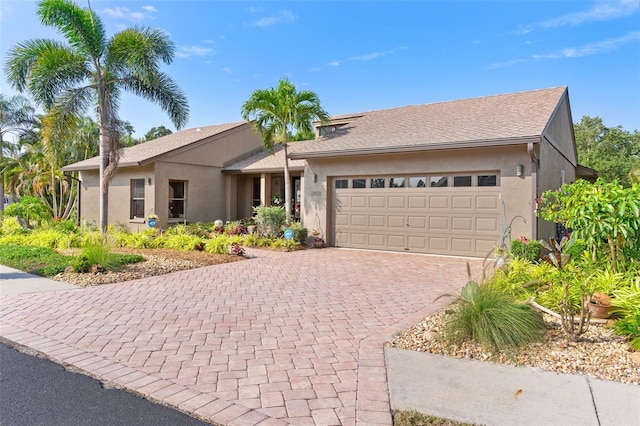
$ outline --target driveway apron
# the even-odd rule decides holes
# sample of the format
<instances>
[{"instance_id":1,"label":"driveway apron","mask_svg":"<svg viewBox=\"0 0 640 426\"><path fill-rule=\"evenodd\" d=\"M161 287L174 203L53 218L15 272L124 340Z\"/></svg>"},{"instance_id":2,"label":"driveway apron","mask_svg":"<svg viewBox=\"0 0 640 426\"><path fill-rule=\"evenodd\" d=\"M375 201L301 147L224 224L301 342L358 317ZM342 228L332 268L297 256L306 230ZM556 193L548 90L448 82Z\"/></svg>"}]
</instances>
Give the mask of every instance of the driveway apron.
<instances>
[{"instance_id":1,"label":"driveway apron","mask_svg":"<svg viewBox=\"0 0 640 426\"><path fill-rule=\"evenodd\" d=\"M75 367L92 376L215 423L244 425L293 424L343 425L358 424L392 424L383 348L393 335L439 309L449 299L436 297L457 292L467 280L466 259L355 250L325 249L284 253L253 250L254 259L181 272L128 282L70 291L25 294L0 298L0 334L5 340L37 350L54 360ZM477 267L480 261L470 261Z\"/></svg>"}]
</instances>

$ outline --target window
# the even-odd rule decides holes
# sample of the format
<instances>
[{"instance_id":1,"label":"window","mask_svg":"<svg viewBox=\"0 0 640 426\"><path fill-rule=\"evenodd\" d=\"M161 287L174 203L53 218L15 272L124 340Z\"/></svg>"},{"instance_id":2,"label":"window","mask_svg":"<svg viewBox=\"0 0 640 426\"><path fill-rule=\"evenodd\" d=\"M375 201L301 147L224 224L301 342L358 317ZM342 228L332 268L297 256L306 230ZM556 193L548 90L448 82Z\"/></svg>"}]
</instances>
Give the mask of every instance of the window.
<instances>
[{"instance_id":1,"label":"window","mask_svg":"<svg viewBox=\"0 0 640 426\"><path fill-rule=\"evenodd\" d=\"M319 127L319 135L321 136L336 132L338 130L346 125L347 124L337 124L339 125L335 125L323 126Z\"/></svg>"},{"instance_id":2,"label":"window","mask_svg":"<svg viewBox=\"0 0 640 426\"><path fill-rule=\"evenodd\" d=\"M427 179L426 177L410 177L409 180L409 187L414 188L419 188L426 187L426 183Z\"/></svg>"},{"instance_id":3,"label":"window","mask_svg":"<svg viewBox=\"0 0 640 426\"><path fill-rule=\"evenodd\" d=\"M430 187L447 187L448 185L448 177L446 176L431 176L430 179Z\"/></svg>"},{"instance_id":4,"label":"window","mask_svg":"<svg viewBox=\"0 0 640 426\"><path fill-rule=\"evenodd\" d=\"M130 208L130 219L143 218L145 217L145 207L144 203L145 193L145 179L132 179L130 182L130 195L131 199Z\"/></svg>"},{"instance_id":5,"label":"window","mask_svg":"<svg viewBox=\"0 0 640 426\"><path fill-rule=\"evenodd\" d=\"M453 180L454 187L470 187L472 179L470 175L468 176L454 176L454 182Z\"/></svg>"},{"instance_id":6,"label":"window","mask_svg":"<svg viewBox=\"0 0 640 426\"><path fill-rule=\"evenodd\" d=\"M389 187L392 188L403 188L405 185L405 178L401 177L400 178L396 177L397 178L390 178L389 181Z\"/></svg>"},{"instance_id":7,"label":"window","mask_svg":"<svg viewBox=\"0 0 640 426\"><path fill-rule=\"evenodd\" d=\"M173 181L169 180L169 218L185 218L186 187L187 181Z\"/></svg>"},{"instance_id":8,"label":"window","mask_svg":"<svg viewBox=\"0 0 640 426\"><path fill-rule=\"evenodd\" d=\"M383 178L372 178L371 181L371 188L385 188L385 179Z\"/></svg>"},{"instance_id":9,"label":"window","mask_svg":"<svg viewBox=\"0 0 640 426\"><path fill-rule=\"evenodd\" d=\"M497 176L495 175L478 175L477 180L478 178L477 185L480 187L493 186L497 186Z\"/></svg>"},{"instance_id":10,"label":"window","mask_svg":"<svg viewBox=\"0 0 640 426\"><path fill-rule=\"evenodd\" d=\"M352 188L355 189L366 188L366 179L352 179Z\"/></svg>"},{"instance_id":11,"label":"window","mask_svg":"<svg viewBox=\"0 0 640 426\"><path fill-rule=\"evenodd\" d=\"M337 189L341 189L348 188L348 180L346 179L339 179L335 180L335 188Z\"/></svg>"}]
</instances>

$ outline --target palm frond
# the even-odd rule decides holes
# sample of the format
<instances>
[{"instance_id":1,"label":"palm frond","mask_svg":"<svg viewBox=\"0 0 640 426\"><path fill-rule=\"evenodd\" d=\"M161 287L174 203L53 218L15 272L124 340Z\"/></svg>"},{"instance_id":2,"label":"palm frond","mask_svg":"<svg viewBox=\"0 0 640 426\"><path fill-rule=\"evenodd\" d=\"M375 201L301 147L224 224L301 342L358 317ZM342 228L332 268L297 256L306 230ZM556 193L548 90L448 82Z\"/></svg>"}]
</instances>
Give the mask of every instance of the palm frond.
<instances>
[{"instance_id":1,"label":"palm frond","mask_svg":"<svg viewBox=\"0 0 640 426\"><path fill-rule=\"evenodd\" d=\"M44 0L39 3L38 13L41 19L43 25L54 27L64 34L66 38L73 47L79 51L85 53L93 58L98 58L102 55L104 47L106 44L104 26L100 18L93 10L81 8L73 2L69 0Z\"/></svg>"}]
</instances>

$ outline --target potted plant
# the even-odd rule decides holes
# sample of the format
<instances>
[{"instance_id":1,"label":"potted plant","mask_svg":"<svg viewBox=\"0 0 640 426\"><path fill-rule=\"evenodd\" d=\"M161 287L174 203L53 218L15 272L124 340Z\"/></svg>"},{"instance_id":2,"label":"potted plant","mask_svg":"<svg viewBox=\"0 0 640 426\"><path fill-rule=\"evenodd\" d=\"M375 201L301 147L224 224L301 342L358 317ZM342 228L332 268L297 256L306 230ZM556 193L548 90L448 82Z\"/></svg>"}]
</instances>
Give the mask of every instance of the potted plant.
<instances>
[{"instance_id":1,"label":"potted plant","mask_svg":"<svg viewBox=\"0 0 640 426\"><path fill-rule=\"evenodd\" d=\"M614 308L614 307L611 303L611 297L607 293L599 292L594 292L591 297L588 303L589 310L594 318L598 318L605 319L610 317Z\"/></svg>"}]
</instances>

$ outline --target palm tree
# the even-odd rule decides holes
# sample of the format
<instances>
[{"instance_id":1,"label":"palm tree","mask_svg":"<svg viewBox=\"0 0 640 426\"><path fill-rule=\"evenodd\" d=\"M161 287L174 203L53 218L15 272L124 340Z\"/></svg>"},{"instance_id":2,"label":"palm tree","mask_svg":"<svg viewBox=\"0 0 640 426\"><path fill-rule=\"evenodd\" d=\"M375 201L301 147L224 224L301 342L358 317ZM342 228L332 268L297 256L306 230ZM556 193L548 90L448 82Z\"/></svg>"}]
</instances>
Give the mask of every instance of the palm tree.
<instances>
[{"instance_id":1,"label":"palm tree","mask_svg":"<svg viewBox=\"0 0 640 426\"><path fill-rule=\"evenodd\" d=\"M159 69L162 61L167 64L172 63L175 48L165 31L147 28L128 28L107 39L101 18L91 9L80 7L70 0L41 0L38 5L38 13L43 24L55 28L66 38L68 45L54 40L40 39L29 40L18 44L9 51L6 69L9 82L19 91L28 90L36 101L52 112L61 124L74 117L79 117L90 107L95 108L100 129L99 149L100 163L100 227L105 232L108 224L108 184L117 167L119 136L117 111L122 90L128 91L159 104L169 115L176 128L182 128L188 118L188 107L186 97L173 80Z\"/></svg>"},{"instance_id":2,"label":"palm tree","mask_svg":"<svg viewBox=\"0 0 640 426\"><path fill-rule=\"evenodd\" d=\"M35 111L27 99L22 96L18 95L7 97L0 92L0 164L4 155L3 150L10 148L9 143L4 140L5 135L11 133L19 137L28 132L33 122L33 116ZM4 173L0 171L0 209L1 214L4 210L4 198L5 194L4 179Z\"/></svg>"},{"instance_id":3,"label":"palm tree","mask_svg":"<svg viewBox=\"0 0 640 426\"><path fill-rule=\"evenodd\" d=\"M253 120L254 131L262 136L264 149L273 152L275 144L282 144L284 153L285 206L286 214L286 224L290 225L291 211L291 186L289 174L287 147L292 140L291 134L306 133L313 131L313 120L319 120L326 123L330 115L321 107L318 95L311 91L297 91L295 87L287 78L280 79L278 88L272 88L264 90L256 90L243 105L241 112L244 120Z\"/></svg>"}]
</instances>

